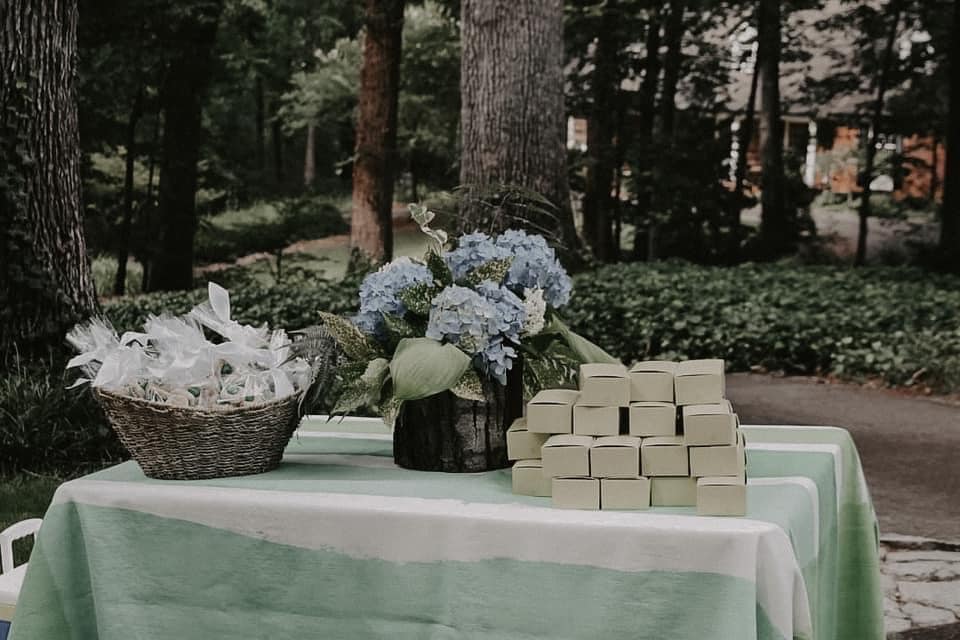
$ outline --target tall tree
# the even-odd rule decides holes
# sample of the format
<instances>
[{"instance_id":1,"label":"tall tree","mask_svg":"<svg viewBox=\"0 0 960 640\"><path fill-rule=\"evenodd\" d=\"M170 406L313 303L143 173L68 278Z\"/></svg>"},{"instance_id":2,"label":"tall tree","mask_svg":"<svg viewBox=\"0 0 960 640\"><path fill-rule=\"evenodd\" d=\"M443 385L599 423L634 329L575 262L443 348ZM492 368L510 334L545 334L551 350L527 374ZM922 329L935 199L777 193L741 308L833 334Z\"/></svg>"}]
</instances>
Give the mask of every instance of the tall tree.
<instances>
[{"instance_id":1,"label":"tall tree","mask_svg":"<svg viewBox=\"0 0 960 640\"><path fill-rule=\"evenodd\" d=\"M565 144L566 122L563 88L563 0L462 0L461 125L462 132L461 183L467 185L513 184L541 193L556 206L558 218L550 221L535 215L524 222L537 230L552 233L571 255L580 249L570 207ZM507 220L491 221L488 217L489 209L470 205L469 198L461 212L460 229L470 230L506 224Z\"/></svg>"},{"instance_id":2,"label":"tall tree","mask_svg":"<svg viewBox=\"0 0 960 640\"><path fill-rule=\"evenodd\" d=\"M681 66L683 58L682 51L682 44L685 26L684 18L687 0L672 0L669 5L669 12L665 28L665 38L667 49L665 54L663 79L659 110L660 122L659 129L660 139L667 142L672 138L674 130L674 121L676 112L675 97L680 76Z\"/></svg>"},{"instance_id":3,"label":"tall tree","mask_svg":"<svg viewBox=\"0 0 960 640\"><path fill-rule=\"evenodd\" d=\"M901 0L891 0L888 4L889 22L884 42L881 60L875 76L875 97L871 109L870 122L865 141L865 161L862 173L862 188L860 204L858 210L859 223L855 264L862 265L866 263L868 224L872 211L871 201L873 176L875 167L877 139L880 134L886 94L889 84L895 44L903 7Z\"/></svg>"},{"instance_id":4,"label":"tall tree","mask_svg":"<svg viewBox=\"0 0 960 640\"><path fill-rule=\"evenodd\" d=\"M941 214L941 224L940 247L944 256L954 256L952 267L960 272L960 258L956 258L960 245L960 0L955 0L953 8L953 23L949 62L950 68L950 79L949 118L944 181L944 193Z\"/></svg>"},{"instance_id":5,"label":"tall tree","mask_svg":"<svg viewBox=\"0 0 960 640\"><path fill-rule=\"evenodd\" d=\"M650 11L646 42L646 56L643 66L643 78L639 92L639 120L637 140L641 152L638 161L637 171L640 176L649 176L656 159L651 143L654 135L656 96L661 68L660 49L661 40L660 35L662 17L659 5L655 4ZM638 218L640 222L646 221L646 229L642 231L640 223L637 227L633 250L635 260L645 255L648 260L656 259L656 242L657 224L650 212L653 196L653 186L650 179L642 180L640 190L637 196Z\"/></svg>"},{"instance_id":6,"label":"tall tree","mask_svg":"<svg viewBox=\"0 0 960 640\"><path fill-rule=\"evenodd\" d=\"M75 87L78 15L76 1L38 2L31 0L6 0L0 4L0 192L0 355L6 355L14 349L25 353L62 343L65 330L96 310L96 299L83 235L77 111Z\"/></svg>"},{"instance_id":7,"label":"tall tree","mask_svg":"<svg viewBox=\"0 0 960 640\"><path fill-rule=\"evenodd\" d=\"M213 60L212 54L223 0L200 0L181 7L176 13L167 44L173 53L169 62L167 77L160 95L164 124L160 163L159 200L159 249L153 257L148 286L150 290L174 290L191 288L193 283L194 238L198 223L195 199L198 180L198 163L202 131L203 98L210 81Z\"/></svg>"},{"instance_id":8,"label":"tall tree","mask_svg":"<svg viewBox=\"0 0 960 640\"><path fill-rule=\"evenodd\" d=\"M353 169L353 186L351 228L351 245L354 255L375 263L386 262L392 258L393 245L392 213L396 151L399 83L404 9L405 0L366 0L365 29L360 81L355 157Z\"/></svg>"},{"instance_id":9,"label":"tall tree","mask_svg":"<svg viewBox=\"0 0 960 640\"><path fill-rule=\"evenodd\" d=\"M761 205L760 250L766 256L777 256L788 252L792 246L794 229L786 208L783 154L783 135L780 106L779 65L781 54L781 13L780 0L760 0L758 10L758 66L761 89L761 108L759 132L762 170L761 179Z\"/></svg>"}]
</instances>

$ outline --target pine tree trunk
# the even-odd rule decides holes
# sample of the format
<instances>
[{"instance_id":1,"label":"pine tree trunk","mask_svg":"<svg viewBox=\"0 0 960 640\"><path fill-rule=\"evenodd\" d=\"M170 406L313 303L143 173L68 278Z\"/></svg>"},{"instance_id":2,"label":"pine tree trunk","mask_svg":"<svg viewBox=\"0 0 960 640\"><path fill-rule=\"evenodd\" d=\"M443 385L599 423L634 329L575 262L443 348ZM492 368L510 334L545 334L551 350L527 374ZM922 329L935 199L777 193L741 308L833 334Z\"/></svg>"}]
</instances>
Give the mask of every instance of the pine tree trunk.
<instances>
[{"instance_id":1,"label":"pine tree trunk","mask_svg":"<svg viewBox=\"0 0 960 640\"><path fill-rule=\"evenodd\" d=\"M759 80L759 57L755 62L745 113L739 132L739 152L735 169L734 194L732 201L730 257L730 262L739 262L741 252L742 234L741 223L742 211L749 200L743 191L746 177L748 153L753 137L755 120L756 102Z\"/></svg>"},{"instance_id":2,"label":"pine tree trunk","mask_svg":"<svg viewBox=\"0 0 960 640\"><path fill-rule=\"evenodd\" d=\"M209 1L199 4L174 27L171 46L173 53L165 83L160 96L165 124L160 158L158 246L159 250L155 256L148 288L152 291L190 289L193 283L194 237L198 224L195 200L198 180L198 163L202 129L203 96L209 83L213 63L212 54L222 3Z\"/></svg>"},{"instance_id":3,"label":"pine tree trunk","mask_svg":"<svg viewBox=\"0 0 960 640\"><path fill-rule=\"evenodd\" d=\"M761 112L759 128L762 167L760 245L759 249L763 257L774 257L782 255L790 250L792 243L792 228L786 208L784 188L785 184L783 157L783 133L780 108L779 69L781 42L781 27L780 0L760 0L758 20L758 60L761 90Z\"/></svg>"},{"instance_id":4,"label":"pine tree trunk","mask_svg":"<svg viewBox=\"0 0 960 640\"><path fill-rule=\"evenodd\" d=\"M304 170L303 174L304 182L304 187L309 190L314 186L316 175L315 143L316 135L316 125L311 122L307 127L304 160Z\"/></svg>"},{"instance_id":5,"label":"pine tree trunk","mask_svg":"<svg viewBox=\"0 0 960 640\"><path fill-rule=\"evenodd\" d=\"M638 162L637 173L642 176L649 173L654 154L651 150L655 120L655 101L661 67L659 54L661 21L658 8L655 4L651 11L647 30L646 59L644 66L644 76L641 84L638 109L640 116L638 132L638 143L642 152ZM651 215L652 186L647 179L641 183L637 196L637 212L638 222L635 234L633 251L635 260L645 255L649 262L656 258L656 246L657 226ZM646 218L647 228L643 229L644 218Z\"/></svg>"},{"instance_id":6,"label":"pine tree trunk","mask_svg":"<svg viewBox=\"0 0 960 640\"><path fill-rule=\"evenodd\" d=\"M953 8L953 24L950 57L950 65L954 71L951 75L948 135L945 147L946 154L943 187L943 198L941 212L941 224L940 247L942 255L952 257L952 268L960 273L960 258L957 253L960 246L960 35L960 0L955 0Z\"/></svg>"},{"instance_id":7,"label":"pine tree trunk","mask_svg":"<svg viewBox=\"0 0 960 640\"><path fill-rule=\"evenodd\" d=\"M580 244L573 224L566 161L566 114L564 104L563 0L462 0L461 115L462 144L460 182L466 186L514 185L538 192L557 207L555 217L532 213L521 222L533 231L551 236L569 259L578 255ZM495 232L515 221L505 218L490 220L488 210L468 200L462 205L459 231L485 230Z\"/></svg>"},{"instance_id":8,"label":"pine tree trunk","mask_svg":"<svg viewBox=\"0 0 960 640\"><path fill-rule=\"evenodd\" d=\"M23 355L63 345L64 332L96 310L97 304L83 232L76 91L77 26L78 14L76 1L6 0L0 3L0 358L16 350Z\"/></svg>"},{"instance_id":9,"label":"pine tree trunk","mask_svg":"<svg viewBox=\"0 0 960 640\"><path fill-rule=\"evenodd\" d=\"M868 221L872 214L871 198L872 194L871 184L874 176L877 138L880 133L885 98L899 23L902 9L901 0L892 0L887 9L893 14L884 47L882 60L875 83L876 94L872 110L870 128L867 133L865 147L865 164L863 172L861 199L858 211L858 238L855 259L855 265L864 265L867 257L867 245Z\"/></svg>"},{"instance_id":10,"label":"pine tree trunk","mask_svg":"<svg viewBox=\"0 0 960 640\"><path fill-rule=\"evenodd\" d=\"M618 65L618 43L613 36L620 13L615 0L611 0L604 6L594 58L594 70L591 78L592 104L587 123L587 166L585 191L583 201L583 221L584 235L596 258L605 262L614 259L613 240L611 225L612 202L610 196L615 170L615 150L613 144L617 110L615 104L620 81Z\"/></svg>"},{"instance_id":11,"label":"pine tree trunk","mask_svg":"<svg viewBox=\"0 0 960 640\"><path fill-rule=\"evenodd\" d=\"M659 138L664 144L672 139L674 130L674 122L676 111L675 96L679 80L681 65L683 59L682 46L685 25L684 20L686 0L674 0L670 3L669 14L665 29L665 37L667 49L663 66L663 83L660 102L660 125Z\"/></svg>"},{"instance_id":12,"label":"pine tree trunk","mask_svg":"<svg viewBox=\"0 0 960 640\"><path fill-rule=\"evenodd\" d=\"M143 88L138 88L127 124L124 188L124 201L119 243L117 254L117 269L114 282L113 293L118 296L125 295L127 271L127 262L129 258L132 227L134 191L134 175L137 150L136 139L136 131L137 125L142 115L144 94Z\"/></svg>"},{"instance_id":13,"label":"pine tree trunk","mask_svg":"<svg viewBox=\"0 0 960 640\"><path fill-rule=\"evenodd\" d=\"M373 263L387 262L392 259L393 247L392 214L395 166L397 162L396 143L404 0L366 0L363 59L361 71L353 180L351 228L351 246L355 255Z\"/></svg>"},{"instance_id":14,"label":"pine tree trunk","mask_svg":"<svg viewBox=\"0 0 960 640\"><path fill-rule=\"evenodd\" d=\"M255 153L257 168L262 174L265 167L265 104L264 85L262 77L258 74L255 80L255 124Z\"/></svg>"}]
</instances>

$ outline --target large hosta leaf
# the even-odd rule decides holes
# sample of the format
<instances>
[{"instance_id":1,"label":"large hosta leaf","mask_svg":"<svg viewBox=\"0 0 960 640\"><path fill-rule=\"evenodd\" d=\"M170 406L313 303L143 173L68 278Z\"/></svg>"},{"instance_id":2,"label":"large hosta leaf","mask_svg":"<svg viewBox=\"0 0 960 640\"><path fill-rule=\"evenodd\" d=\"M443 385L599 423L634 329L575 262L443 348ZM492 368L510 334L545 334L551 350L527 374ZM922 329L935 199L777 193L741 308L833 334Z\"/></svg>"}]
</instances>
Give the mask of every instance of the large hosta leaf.
<instances>
[{"instance_id":1,"label":"large hosta leaf","mask_svg":"<svg viewBox=\"0 0 960 640\"><path fill-rule=\"evenodd\" d=\"M413 400L423 398L453 388L470 365L470 357L454 345L441 343L429 338L408 338L400 341L390 364L390 370L395 396L398 400Z\"/></svg>"},{"instance_id":2,"label":"large hosta leaf","mask_svg":"<svg viewBox=\"0 0 960 640\"><path fill-rule=\"evenodd\" d=\"M541 333L557 333L562 338L582 363L609 363L620 364L620 360L614 357L592 342L569 329L558 317L554 316Z\"/></svg>"}]
</instances>

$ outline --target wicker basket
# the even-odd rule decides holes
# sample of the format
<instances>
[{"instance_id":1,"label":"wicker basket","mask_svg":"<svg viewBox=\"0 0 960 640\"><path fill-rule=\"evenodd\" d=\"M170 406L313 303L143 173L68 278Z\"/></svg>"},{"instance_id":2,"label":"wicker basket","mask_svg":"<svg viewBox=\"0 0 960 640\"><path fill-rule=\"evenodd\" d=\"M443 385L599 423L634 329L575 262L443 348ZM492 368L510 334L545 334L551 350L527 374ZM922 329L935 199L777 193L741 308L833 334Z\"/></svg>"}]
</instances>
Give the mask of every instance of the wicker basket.
<instances>
[{"instance_id":1,"label":"wicker basket","mask_svg":"<svg viewBox=\"0 0 960 640\"><path fill-rule=\"evenodd\" d=\"M213 411L164 405L96 390L95 394L121 441L148 477L159 479L196 480L262 473L277 468L286 446L299 422L301 393L279 400L258 405Z\"/></svg>"}]
</instances>

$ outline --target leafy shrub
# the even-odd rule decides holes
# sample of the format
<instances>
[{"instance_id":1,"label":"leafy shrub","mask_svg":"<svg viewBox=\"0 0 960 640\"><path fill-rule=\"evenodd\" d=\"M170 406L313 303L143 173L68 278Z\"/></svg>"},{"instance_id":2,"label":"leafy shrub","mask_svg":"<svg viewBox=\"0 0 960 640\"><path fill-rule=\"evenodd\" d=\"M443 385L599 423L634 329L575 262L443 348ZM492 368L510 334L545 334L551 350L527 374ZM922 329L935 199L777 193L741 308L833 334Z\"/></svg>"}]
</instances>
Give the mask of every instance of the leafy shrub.
<instances>
[{"instance_id":1,"label":"leafy shrub","mask_svg":"<svg viewBox=\"0 0 960 640\"><path fill-rule=\"evenodd\" d=\"M644 358L724 357L732 371L744 371L755 367L804 374L832 374L855 379L878 377L893 385L924 383L937 388L960 387L960 278L939 276L915 269L872 268L857 270L838 270L826 267L796 267L785 264L747 265L730 268L701 267L677 262L651 264L613 265L575 276L575 294L565 313L572 328L626 361Z\"/></svg>"},{"instance_id":2,"label":"leafy shrub","mask_svg":"<svg viewBox=\"0 0 960 640\"><path fill-rule=\"evenodd\" d=\"M91 394L87 390L66 389L70 381L64 371L64 361L52 357L28 365L16 358L5 367L0 375L0 477L8 476L17 470L27 470L38 473L55 472L73 473L123 459L123 450Z\"/></svg>"}]
</instances>

